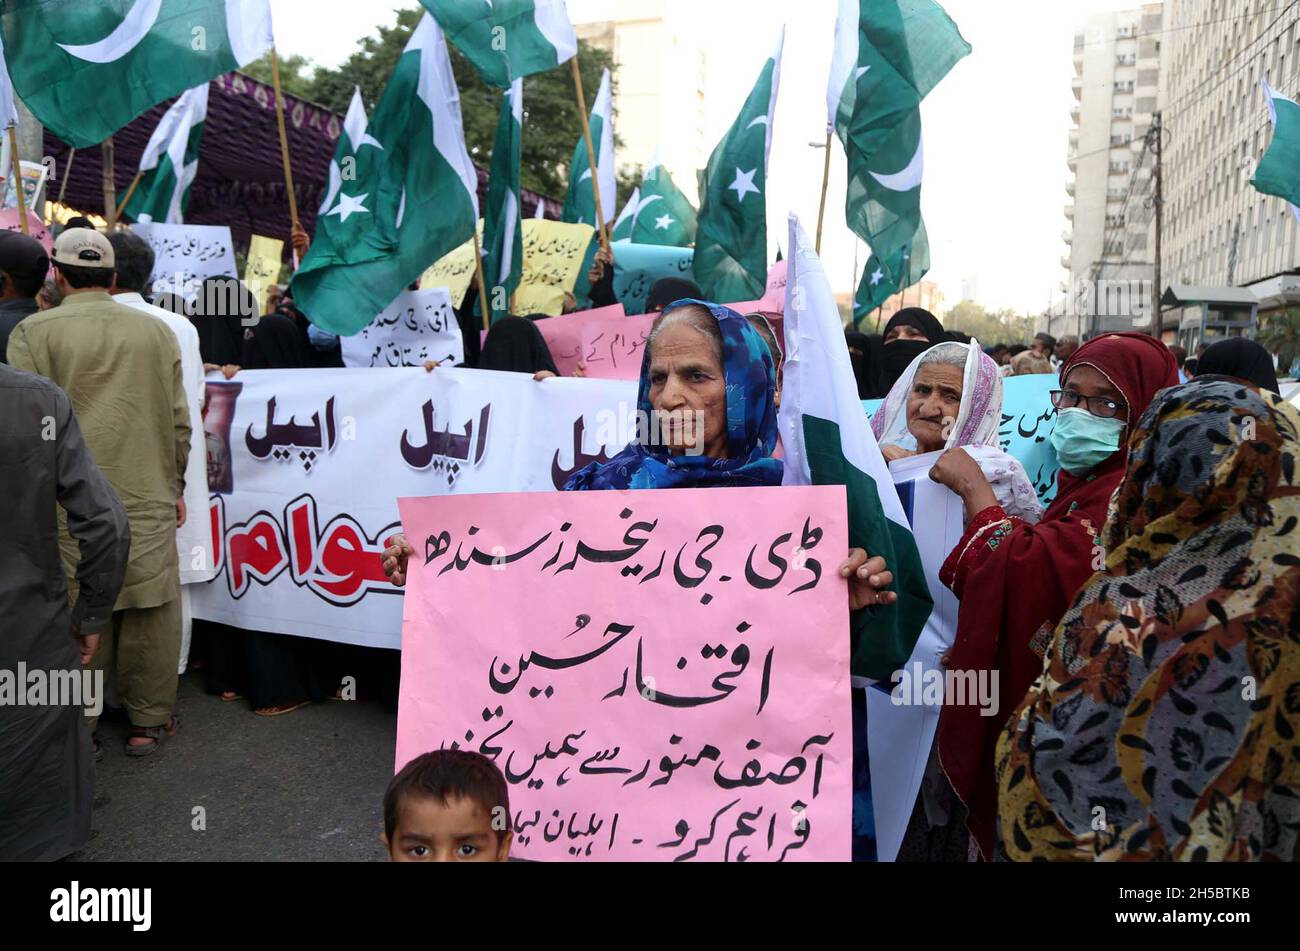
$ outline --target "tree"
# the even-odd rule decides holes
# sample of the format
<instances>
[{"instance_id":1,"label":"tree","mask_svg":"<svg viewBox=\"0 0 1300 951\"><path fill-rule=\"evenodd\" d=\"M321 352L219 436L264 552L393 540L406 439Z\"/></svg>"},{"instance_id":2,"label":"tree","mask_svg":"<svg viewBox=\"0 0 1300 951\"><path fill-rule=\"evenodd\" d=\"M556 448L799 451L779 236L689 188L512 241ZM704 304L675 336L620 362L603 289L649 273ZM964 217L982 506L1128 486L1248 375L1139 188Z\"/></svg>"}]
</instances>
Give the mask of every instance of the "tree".
<instances>
[{"instance_id":1,"label":"tree","mask_svg":"<svg viewBox=\"0 0 1300 951\"><path fill-rule=\"evenodd\" d=\"M1300 356L1300 308L1289 307L1270 315L1262 326L1258 334L1258 342L1278 358L1279 371L1285 375Z\"/></svg>"},{"instance_id":2,"label":"tree","mask_svg":"<svg viewBox=\"0 0 1300 951\"><path fill-rule=\"evenodd\" d=\"M313 65L311 60L301 55L294 55L280 59L280 73L282 93L300 98L312 99L313 84L309 74ZM273 74L270 51L261 57L241 67L241 71L268 85L273 83Z\"/></svg>"},{"instance_id":3,"label":"tree","mask_svg":"<svg viewBox=\"0 0 1300 951\"><path fill-rule=\"evenodd\" d=\"M1033 319L1016 313L1009 309L1003 309L991 314L981 305L972 301L962 301L949 309L945 314L942 321L946 329L957 330L969 334L977 339L982 347L1000 343L1010 344L1027 342L1033 337Z\"/></svg>"},{"instance_id":4,"label":"tree","mask_svg":"<svg viewBox=\"0 0 1300 951\"><path fill-rule=\"evenodd\" d=\"M582 128L569 65L525 78L522 153L522 186L553 198L562 198L567 187L567 167ZM337 112L345 112L358 85L368 112L372 112L411 34L424 12L420 7L396 11L396 22L359 41L357 50L337 69L317 69L308 76L313 64L299 56L280 61L283 91L318 103ZM451 43L447 44L459 92L466 142L472 160L483 169L489 166L504 91L485 84L471 64ZM611 54L580 40L578 60L589 111L603 71L614 66ZM247 70L257 78L270 82L269 57L265 57ZM633 185L630 176L619 176L620 204ZM612 221L616 209L605 209L606 216Z\"/></svg>"}]
</instances>

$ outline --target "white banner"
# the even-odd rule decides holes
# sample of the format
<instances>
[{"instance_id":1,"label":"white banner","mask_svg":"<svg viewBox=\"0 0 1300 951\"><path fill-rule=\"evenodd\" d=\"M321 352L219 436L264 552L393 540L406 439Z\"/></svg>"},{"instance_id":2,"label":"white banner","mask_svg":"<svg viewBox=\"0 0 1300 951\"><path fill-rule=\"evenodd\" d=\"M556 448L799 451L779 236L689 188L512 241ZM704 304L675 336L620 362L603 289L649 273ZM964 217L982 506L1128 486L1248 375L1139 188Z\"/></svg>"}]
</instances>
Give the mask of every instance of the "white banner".
<instances>
[{"instance_id":1,"label":"white banner","mask_svg":"<svg viewBox=\"0 0 1300 951\"><path fill-rule=\"evenodd\" d=\"M525 374L441 367L430 374L422 369L349 369L244 371L228 382L214 374L208 381L204 421L218 574L212 581L191 586L194 616L246 628L377 647L400 648L402 593L385 580L379 560L386 539L399 530L397 497L554 490L581 466L613 456L635 432L636 383L632 381L554 378L538 383Z\"/></svg>"},{"instance_id":2,"label":"white banner","mask_svg":"<svg viewBox=\"0 0 1300 951\"><path fill-rule=\"evenodd\" d=\"M352 336L341 338L342 359L346 367L423 367L426 361L433 360L445 365L457 365L464 362L464 348L461 330L451 303L450 293L446 286L403 292L368 325Z\"/></svg>"},{"instance_id":3,"label":"white banner","mask_svg":"<svg viewBox=\"0 0 1300 951\"><path fill-rule=\"evenodd\" d=\"M236 277L237 271L230 228L225 226L149 223L135 223L131 229L149 242L156 255L150 286L154 294L172 292L191 300L198 294L201 283L209 277Z\"/></svg>"}]
</instances>

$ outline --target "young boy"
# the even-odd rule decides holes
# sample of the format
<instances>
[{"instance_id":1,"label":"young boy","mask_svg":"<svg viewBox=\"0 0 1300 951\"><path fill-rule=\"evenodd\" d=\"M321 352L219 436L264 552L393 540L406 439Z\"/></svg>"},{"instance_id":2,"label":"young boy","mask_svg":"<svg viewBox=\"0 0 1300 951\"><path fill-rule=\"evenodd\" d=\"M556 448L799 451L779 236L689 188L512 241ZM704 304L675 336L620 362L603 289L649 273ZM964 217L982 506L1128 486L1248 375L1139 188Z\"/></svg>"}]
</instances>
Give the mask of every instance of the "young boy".
<instances>
[{"instance_id":1,"label":"young boy","mask_svg":"<svg viewBox=\"0 0 1300 951\"><path fill-rule=\"evenodd\" d=\"M391 781L384 798L384 831L380 836L391 861L451 861L506 862L513 836L506 779L492 761L477 752L444 749L426 753L409 762Z\"/></svg>"}]
</instances>

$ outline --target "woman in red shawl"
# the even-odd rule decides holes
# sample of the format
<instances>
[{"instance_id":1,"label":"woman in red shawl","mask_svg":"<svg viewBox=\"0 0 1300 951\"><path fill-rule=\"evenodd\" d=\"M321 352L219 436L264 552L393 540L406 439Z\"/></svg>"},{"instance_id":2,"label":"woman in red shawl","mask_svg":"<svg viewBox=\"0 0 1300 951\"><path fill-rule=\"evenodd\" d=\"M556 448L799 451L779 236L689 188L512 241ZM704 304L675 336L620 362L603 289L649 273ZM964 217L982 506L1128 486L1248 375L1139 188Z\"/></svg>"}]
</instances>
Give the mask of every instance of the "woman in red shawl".
<instances>
[{"instance_id":1,"label":"woman in red shawl","mask_svg":"<svg viewBox=\"0 0 1300 951\"><path fill-rule=\"evenodd\" d=\"M939 756L944 772L969 812L968 824L984 858L991 857L996 834L997 794L994 767L995 743L1005 721L1042 670L1046 641L1082 585L1105 560L1097 541L1110 498L1123 478L1129 433L1159 390L1178 383L1176 362L1163 343L1142 333L1115 333L1096 338L1077 349L1060 369L1061 389L1052 395L1059 412L1052 438L1061 462L1057 496L1036 526L1004 513L978 467L961 449L948 450L930 474L964 498L968 528L940 571L940 578L961 600L956 639L946 662L951 671L998 672L994 683L998 704L993 714L973 704L947 706L939 723Z\"/></svg>"}]
</instances>

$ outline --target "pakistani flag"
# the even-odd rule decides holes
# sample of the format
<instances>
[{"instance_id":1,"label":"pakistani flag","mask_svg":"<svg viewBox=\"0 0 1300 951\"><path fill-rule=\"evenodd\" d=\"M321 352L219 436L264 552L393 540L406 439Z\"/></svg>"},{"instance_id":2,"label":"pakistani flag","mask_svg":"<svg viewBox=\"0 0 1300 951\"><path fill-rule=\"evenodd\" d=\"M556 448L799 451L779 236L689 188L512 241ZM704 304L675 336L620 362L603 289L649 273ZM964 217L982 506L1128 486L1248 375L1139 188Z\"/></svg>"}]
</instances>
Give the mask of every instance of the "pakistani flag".
<instances>
[{"instance_id":1,"label":"pakistani flag","mask_svg":"<svg viewBox=\"0 0 1300 951\"><path fill-rule=\"evenodd\" d=\"M660 163L657 150L643 176L640 191L643 204L651 206L647 214L642 215L638 209L630 237L634 243L686 247L694 244L697 226L697 213L683 193L678 190L669 173Z\"/></svg>"},{"instance_id":2,"label":"pakistani flag","mask_svg":"<svg viewBox=\"0 0 1300 951\"><path fill-rule=\"evenodd\" d=\"M200 145L206 119L209 85L205 83L184 93L161 118L143 153L139 164L140 180L123 214L131 220L142 223L182 224L192 185L197 174Z\"/></svg>"},{"instance_id":3,"label":"pakistani flag","mask_svg":"<svg viewBox=\"0 0 1300 951\"><path fill-rule=\"evenodd\" d=\"M270 0L20 0L0 4L0 25L14 87L28 107L47 128L73 147L84 148L97 144L154 105L259 58L272 46Z\"/></svg>"},{"instance_id":4,"label":"pakistani flag","mask_svg":"<svg viewBox=\"0 0 1300 951\"><path fill-rule=\"evenodd\" d=\"M708 300L722 303L759 299L765 290L767 271L766 182L774 110L777 98L784 33L783 28L773 55L767 60L752 91L731 128L713 152L706 167L700 174L701 205L695 238L694 278Z\"/></svg>"},{"instance_id":5,"label":"pakistani flag","mask_svg":"<svg viewBox=\"0 0 1300 951\"><path fill-rule=\"evenodd\" d=\"M6 129L16 127L19 121L14 95L5 58L3 40L0 38L0 129Z\"/></svg>"},{"instance_id":6,"label":"pakistani flag","mask_svg":"<svg viewBox=\"0 0 1300 951\"><path fill-rule=\"evenodd\" d=\"M506 89L516 80L531 74L551 69L571 59L577 53L577 39L563 0L421 0L422 4L436 19L452 43L469 59L485 83Z\"/></svg>"},{"instance_id":7,"label":"pakistani flag","mask_svg":"<svg viewBox=\"0 0 1300 951\"><path fill-rule=\"evenodd\" d=\"M522 271L523 249L520 203L522 97L522 79L516 79L505 93L493 150L485 215L484 246L486 251L483 266L493 321L510 313L510 297L519 286Z\"/></svg>"},{"instance_id":8,"label":"pakistani flag","mask_svg":"<svg viewBox=\"0 0 1300 951\"><path fill-rule=\"evenodd\" d=\"M851 614L851 674L876 680L887 679L908 660L933 606L916 542L859 398L840 318L825 272L797 218L791 214L784 329L786 348L779 425L785 456L784 484L842 484L846 486L850 546L865 549L871 556L883 556L895 580L898 602L864 609Z\"/></svg>"},{"instance_id":9,"label":"pakistani flag","mask_svg":"<svg viewBox=\"0 0 1300 951\"><path fill-rule=\"evenodd\" d=\"M1295 100L1286 98L1271 88L1266 81L1261 81L1273 129L1273 136L1268 148L1258 165L1251 183L1259 192L1284 198L1296 217L1300 222L1300 179L1300 107Z\"/></svg>"},{"instance_id":10,"label":"pakistani flag","mask_svg":"<svg viewBox=\"0 0 1300 951\"><path fill-rule=\"evenodd\" d=\"M850 229L870 245L872 252L855 299L855 311L865 313L919 279L929 268L929 250L919 208L924 156L919 102L971 48L942 8L932 0L840 0L828 92L828 120L845 146L848 162L846 217Z\"/></svg>"},{"instance_id":11,"label":"pakistani flag","mask_svg":"<svg viewBox=\"0 0 1300 951\"><path fill-rule=\"evenodd\" d=\"M366 133L367 118L359 86L357 86L347 111L340 136L328 170L329 181L326 196L319 210L319 214L325 214L333 207L345 175L351 180L355 178L358 152L364 145L382 149L381 145Z\"/></svg>"},{"instance_id":12,"label":"pakistani flag","mask_svg":"<svg viewBox=\"0 0 1300 951\"><path fill-rule=\"evenodd\" d=\"M616 219L610 231L611 241L626 241L631 239L632 230L634 225L636 212L640 201L640 188L636 187Z\"/></svg>"},{"instance_id":13,"label":"pakistani flag","mask_svg":"<svg viewBox=\"0 0 1300 951\"><path fill-rule=\"evenodd\" d=\"M589 120L590 132L597 163L598 184L603 215L610 215L616 206L616 187L614 163L614 131L611 118L611 82L609 70L603 72L597 96ZM580 134L570 163L568 192L561 220L571 223L584 223L597 226L595 203L591 181L592 175L584 136Z\"/></svg>"},{"instance_id":14,"label":"pakistani flag","mask_svg":"<svg viewBox=\"0 0 1300 951\"><path fill-rule=\"evenodd\" d=\"M423 16L396 65L367 129L379 146L358 151L356 180L343 181L334 206L319 218L313 242L292 282L294 300L314 324L334 334L351 335L365 326L433 262L472 238L478 217L476 172L465 149L460 103L442 31L429 15Z\"/></svg>"}]
</instances>

